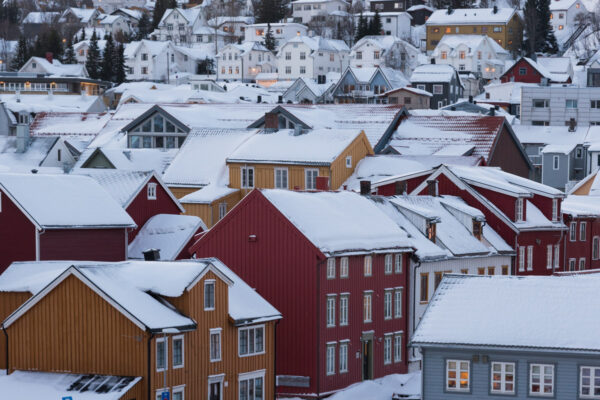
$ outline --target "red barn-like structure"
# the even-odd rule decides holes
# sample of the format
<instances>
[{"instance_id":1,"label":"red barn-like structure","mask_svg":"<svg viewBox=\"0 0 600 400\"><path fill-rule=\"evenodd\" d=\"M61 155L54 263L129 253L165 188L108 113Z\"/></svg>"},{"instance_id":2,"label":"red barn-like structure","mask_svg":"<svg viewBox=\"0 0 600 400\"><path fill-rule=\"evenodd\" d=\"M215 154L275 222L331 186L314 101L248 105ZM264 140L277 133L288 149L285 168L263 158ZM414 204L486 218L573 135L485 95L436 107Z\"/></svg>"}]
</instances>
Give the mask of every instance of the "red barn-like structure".
<instances>
[{"instance_id":1,"label":"red barn-like structure","mask_svg":"<svg viewBox=\"0 0 600 400\"><path fill-rule=\"evenodd\" d=\"M407 371L408 293L408 260L413 251L406 234L371 201L353 192L298 192L279 190L254 190L191 247L190 252L197 257L217 256L280 311L285 316L277 328L276 365L278 394L322 397L359 381Z\"/></svg>"}]
</instances>

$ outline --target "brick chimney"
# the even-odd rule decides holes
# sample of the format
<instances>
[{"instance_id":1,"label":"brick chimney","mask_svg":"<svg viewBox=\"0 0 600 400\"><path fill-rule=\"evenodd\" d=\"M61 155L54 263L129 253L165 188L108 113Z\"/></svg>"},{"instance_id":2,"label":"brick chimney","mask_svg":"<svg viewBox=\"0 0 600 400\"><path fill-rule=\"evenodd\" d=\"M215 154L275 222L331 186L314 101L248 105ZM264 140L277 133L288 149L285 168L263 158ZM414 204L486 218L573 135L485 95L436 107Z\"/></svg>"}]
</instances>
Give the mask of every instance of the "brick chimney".
<instances>
[{"instance_id":1,"label":"brick chimney","mask_svg":"<svg viewBox=\"0 0 600 400\"><path fill-rule=\"evenodd\" d=\"M278 114L276 113L269 112L265 113L265 130L277 131L279 127L278 120Z\"/></svg>"},{"instance_id":2,"label":"brick chimney","mask_svg":"<svg viewBox=\"0 0 600 400\"><path fill-rule=\"evenodd\" d=\"M46 52L45 55L46 60L51 64L53 63L53 53L51 52Z\"/></svg>"},{"instance_id":3,"label":"brick chimney","mask_svg":"<svg viewBox=\"0 0 600 400\"><path fill-rule=\"evenodd\" d=\"M317 177L316 178L316 190L319 191L329 191L329 177L325 176L319 176Z\"/></svg>"}]
</instances>

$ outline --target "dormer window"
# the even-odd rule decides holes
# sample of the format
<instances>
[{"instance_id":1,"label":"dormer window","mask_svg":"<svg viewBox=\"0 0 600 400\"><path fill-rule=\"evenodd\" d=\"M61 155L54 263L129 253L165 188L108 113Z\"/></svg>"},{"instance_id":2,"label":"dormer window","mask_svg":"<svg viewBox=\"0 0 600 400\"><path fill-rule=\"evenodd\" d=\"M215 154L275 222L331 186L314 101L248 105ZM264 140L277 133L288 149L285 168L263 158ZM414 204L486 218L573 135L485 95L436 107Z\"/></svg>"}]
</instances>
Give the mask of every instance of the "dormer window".
<instances>
[{"instance_id":1,"label":"dormer window","mask_svg":"<svg viewBox=\"0 0 600 400\"><path fill-rule=\"evenodd\" d=\"M436 224L432 222L428 222L427 225L426 230L426 234L429 240L435 243L436 239Z\"/></svg>"},{"instance_id":2,"label":"dormer window","mask_svg":"<svg viewBox=\"0 0 600 400\"><path fill-rule=\"evenodd\" d=\"M481 240L482 234L482 223L481 221L473 220L473 235L479 240Z\"/></svg>"},{"instance_id":3,"label":"dormer window","mask_svg":"<svg viewBox=\"0 0 600 400\"><path fill-rule=\"evenodd\" d=\"M516 222L521 222L523 221L524 209L523 199L522 198L518 198L516 201L516 209L515 218Z\"/></svg>"}]
</instances>

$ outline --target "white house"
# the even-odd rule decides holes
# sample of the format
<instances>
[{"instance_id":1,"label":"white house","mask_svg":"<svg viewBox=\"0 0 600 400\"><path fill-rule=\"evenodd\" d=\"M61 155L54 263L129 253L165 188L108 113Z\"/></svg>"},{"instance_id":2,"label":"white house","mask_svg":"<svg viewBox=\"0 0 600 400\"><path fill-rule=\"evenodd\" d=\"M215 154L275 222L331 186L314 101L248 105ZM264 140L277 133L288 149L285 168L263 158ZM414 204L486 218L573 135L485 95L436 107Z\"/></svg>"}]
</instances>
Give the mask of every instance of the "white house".
<instances>
[{"instance_id":1,"label":"white house","mask_svg":"<svg viewBox=\"0 0 600 400\"><path fill-rule=\"evenodd\" d=\"M202 16L202 7L199 6L187 9L177 8L171 9L167 9L163 15L156 29L152 34L157 40L162 41L170 40L177 44L191 43L194 41L192 37L195 28L203 25Z\"/></svg>"},{"instance_id":2,"label":"white house","mask_svg":"<svg viewBox=\"0 0 600 400\"><path fill-rule=\"evenodd\" d=\"M72 45L75 52L75 57L78 64L85 64L86 62L90 44L90 40L84 40ZM106 45L106 40L98 40L97 42L100 51L103 52Z\"/></svg>"},{"instance_id":3,"label":"white house","mask_svg":"<svg viewBox=\"0 0 600 400\"><path fill-rule=\"evenodd\" d=\"M330 72L336 72L340 73L346 69L349 64L349 58L350 50L344 41L338 40L327 39L320 37L297 36L282 44L277 54L277 62L279 77L280 80L294 80L298 78L302 78L317 79L318 76L323 76Z\"/></svg>"},{"instance_id":4,"label":"white house","mask_svg":"<svg viewBox=\"0 0 600 400\"><path fill-rule=\"evenodd\" d=\"M273 36L277 46L296 36L306 36L308 32L307 26L296 23L275 23L270 24ZM266 34L268 26L265 22L261 24L252 24L245 28L245 41L258 42L263 42Z\"/></svg>"},{"instance_id":5,"label":"white house","mask_svg":"<svg viewBox=\"0 0 600 400\"><path fill-rule=\"evenodd\" d=\"M120 8L126 8L124 7L143 9L146 4L146 0L92 0L94 8L101 8L107 13L111 13Z\"/></svg>"},{"instance_id":6,"label":"white house","mask_svg":"<svg viewBox=\"0 0 600 400\"><path fill-rule=\"evenodd\" d=\"M411 24L412 18L410 14L406 12L380 12L383 34L395 36L408 41L411 37ZM363 17L370 19L374 17L375 13L373 12L363 12ZM355 14L354 16L356 27L357 25L361 14Z\"/></svg>"},{"instance_id":7,"label":"white house","mask_svg":"<svg viewBox=\"0 0 600 400\"><path fill-rule=\"evenodd\" d=\"M117 35L119 31L128 36L131 32L130 20L126 18L121 15L106 15L98 21L98 26L102 28L105 32L113 36Z\"/></svg>"},{"instance_id":8,"label":"white house","mask_svg":"<svg viewBox=\"0 0 600 400\"><path fill-rule=\"evenodd\" d=\"M245 42L241 44L229 44L222 48L217 55L217 80L233 80L250 81L255 79L257 74L264 72L275 72L275 56L265 47L261 43L255 42Z\"/></svg>"},{"instance_id":9,"label":"white house","mask_svg":"<svg viewBox=\"0 0 600 400\"><path fill-rule=\"evenodd\" d=\"M82 26L91 27L95 26L96 19L98 18L100 14L97 9L69 7L62 13L60 17L58 22L62 24L79 24Z\"/></svg>"},{"instance_id":10,"label":"white house","mask_svg":"<svg viewBox=\"0 0 600 400\"><path fill-rule=\"evenodd\" d=\"M350 66L357 68L387 67L401 70L404 74L409 75L419 64L419 57L420 51L409 43L395 36L365 36L358 41L352 48L350 55Z\"/></svg>"},{"instance_id":11,"label":"white house","mask_svg":"<svg viewBox=\"0 0 600 400\"><path fill-rule=\"evenodd\" d=\"M291 2L292 6L292 14L294 22L303 24L307 24L314 20L321 20L326 19L328 15L342 11L343 12L347 12L350 7L350 4L343 0L296 0Z\"/></svg>"},{"instance_id":12,"label":"white house","mask_svg":"<svg viewBox=\"0 0 600 400\"><path fill-rule=\"evenodd\" d=\"M236 42L244 38L246 28L250 25L254 23L254 18L250 16L221 16L209 20L206 25L208 27L214 32L215 28L229 39L226 42L231 43Z\"/></svg>"},{"instance_id":13,"label":"white house","mask_svg":"<svg viewBox=\"0 0 600 400\"><path fill-rule=\"evenodd\" d=\"M89 77L88 73L84 65L78 64L63 64L59 61L54 59L49 59L38 57L31 57L21 68L18 72L26 72L51 76L64 77Z\"/></svg>"},{"instance_id":14,"label":"white house","mask_svg":"<svg viewBox=\"0 0 600 400\"><path fill-rule=\"evenodd\" d=\"M146 40L132 42L126 45L125 52L125 62L127 77L128 80L166 81L167 77L167 67L171 74L179 70L176 60L176 53L178 52L170 41L161 42Z\"/></svg>"},{"instance_id":15,"label":"white house","mask_svg":"<svg viewBox=\"0 0 600 400\"><path fill-rule=\"evenodd\" d=\"M556 36L559 42L564 42L574 31L576 27L575 24L576 16L581 13L588 14L588 11L581 0L552 0L550 3L550 13L551 11L550 21Z\"/></svg>"},{"instance_id":16,"label":"white house","mask_svg":"<svg viewBox=\"0 0 600 400\"><path fill-rule=\"evenodd\" d=\"M486 35L456 35L448 34L443 36L431 55L436 64L444 64L451 65L460 73L472 73L480 76L486 79L492 79L499 78L504 72L504 67L506 62L510 57L510 53L504 49L495 41Z\"/></svg>"}]
</instances>

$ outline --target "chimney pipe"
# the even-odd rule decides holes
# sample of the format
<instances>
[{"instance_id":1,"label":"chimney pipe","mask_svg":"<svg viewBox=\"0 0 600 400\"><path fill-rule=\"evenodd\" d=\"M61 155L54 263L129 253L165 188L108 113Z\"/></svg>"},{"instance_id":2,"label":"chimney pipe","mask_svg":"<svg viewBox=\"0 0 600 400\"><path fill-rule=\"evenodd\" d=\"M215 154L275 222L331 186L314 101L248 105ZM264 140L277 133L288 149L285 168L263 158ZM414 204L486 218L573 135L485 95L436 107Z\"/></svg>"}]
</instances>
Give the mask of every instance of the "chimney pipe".
<instances>
[{"instance_id":1,"label":"chimney pipe","mask_svg":"<svg viewBox=\"0 0 600 400\"><path fill-rule=\"evenodd\" d=\"M436 180L427 180L428 192L429 195L432 196L437 197L438 195L438 181Z\"/></svg>"},{"instance_id":2,"label":"chimney pipe","mask_svg":"<svg viewBox=\"0 0 600 400\"><path fill-rule=\"evenodd\" d=\"M570 132L574 132L576 130L576 126L577 126L575 118L570 118L568 127L569 125L568 131Z\"/></svg>"},{"instance_id":3,"label":"chimney pipe","mask_svg":"<svg viewBox=\"0 0 600 400\"><path fill-rule=\"evenodd\" d=\"M156 261L160 260L160 250L158 249L149 249L147 250L142 252L144 256L144 260L147 261Z\"/></svg>"},{"instance_id":4,"label":"chimney pipe","mask_svg":"<svg viewBox=\"0 0 600 400\"><path fill-rule=\"evenodd\" d=\"M53 53L51 52L46 52L45 55L46 60L51 64L53 64Z\"/></svg>"},{"instance_id":5,"label":"chimney pipe","mask_svg":"<svg viewBox=\"0 0 600 400\"><path fill-rule=\"evenodd\" d=\"M497 5L494 5L493 10L493 14L497 14L498 13L498 9Z\"/></svg>"},{"instance_id":6,"label":"chimney pipe","mask_svg":"<svg viewBox=\"0 0 600 400\"><path fill-rule=\"evenodd\" d=\"M491 116L495 116L495 111L496 111L494 107L490 107L490 110L489 115Z\"/></svg>"},{"instance_id":7,"label":"chimney pipe","mask_svg":"<svg viewBox=\"0 0 600 400\"><path fill-rule=\"evenodd\" d=\"M371 193L371 181L367 180L361 180L360 183L360 194L363 195L370 195Z\"/></svg>"}]
</instances>

